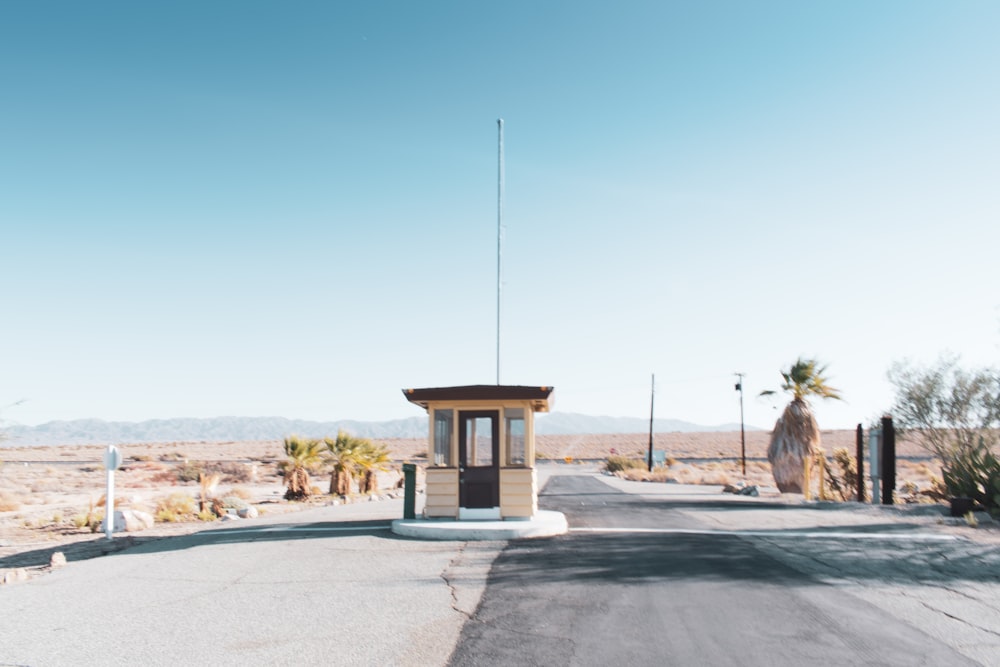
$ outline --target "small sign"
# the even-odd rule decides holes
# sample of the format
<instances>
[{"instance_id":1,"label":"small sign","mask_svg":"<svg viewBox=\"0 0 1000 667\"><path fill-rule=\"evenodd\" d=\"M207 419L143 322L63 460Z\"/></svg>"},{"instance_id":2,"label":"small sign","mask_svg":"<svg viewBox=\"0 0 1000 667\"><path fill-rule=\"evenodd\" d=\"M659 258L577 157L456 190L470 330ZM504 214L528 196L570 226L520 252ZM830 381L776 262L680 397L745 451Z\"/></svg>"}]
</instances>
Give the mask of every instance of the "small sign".
<instances>
[{"instance_id":1,"label":"small sign","mask_svg":"<svg viewBox=\"0 0 1000 667\"><path fill-rule=\"evenodd\" d=\"M110 444L104 454L104 463L106 470L115 470L119 468L122 462L122 455L119 449Z\"/></svg>"}]
</instances>

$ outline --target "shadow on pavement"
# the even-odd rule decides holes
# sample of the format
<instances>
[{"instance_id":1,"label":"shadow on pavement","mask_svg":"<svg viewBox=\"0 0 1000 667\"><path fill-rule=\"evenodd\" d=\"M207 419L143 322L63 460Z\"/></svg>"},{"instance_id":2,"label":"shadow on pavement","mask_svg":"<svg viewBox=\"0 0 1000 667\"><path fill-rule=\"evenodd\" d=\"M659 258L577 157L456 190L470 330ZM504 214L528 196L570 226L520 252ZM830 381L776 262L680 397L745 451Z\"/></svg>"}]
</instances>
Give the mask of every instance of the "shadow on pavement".
<instances>
[{"instance_id":1,"label":"shadow on pavement","mask_svg":"<svg viewBox=\"0 0 1000 667\"><path fill-rule=\"evenodd\" d=\"M408 540L391 532L391 520L372 520L367 521L337 521L306 523L282 523L253 526L235 526L231 528L210 528L186 534L169 536L144 536L140 534L117 535L113 540L108 540L102 535L90 540L80 541L18 553L0 559L0 569L25 567L26 568L47 566L54 552L59 551L65 555L68 563L106 555L116 555L126 551L130 553L154 553L187 549L207 545L278 541L372 535L387 539Z\"/></svg>"}]
</instances>

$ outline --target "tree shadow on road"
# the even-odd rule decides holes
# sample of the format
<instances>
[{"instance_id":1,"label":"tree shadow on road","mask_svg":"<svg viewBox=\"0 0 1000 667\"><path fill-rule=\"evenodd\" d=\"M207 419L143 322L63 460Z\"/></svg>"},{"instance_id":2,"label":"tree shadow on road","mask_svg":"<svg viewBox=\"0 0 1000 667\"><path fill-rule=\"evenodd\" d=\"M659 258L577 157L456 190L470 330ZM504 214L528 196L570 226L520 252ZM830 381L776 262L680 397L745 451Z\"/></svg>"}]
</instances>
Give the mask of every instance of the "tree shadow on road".
<instances>
[{"instance_id":1,"label":"tree shadow on road","mask_svg":"<svg viewBox=\"0 0 1000 667\"><path fill-rule=\"evenodd\" d=\"M490 584L527 585L524 576L528 571L543 581L630 583L650 583L663 580L752 581L779 585L821 583L823 576L875 582L1000 582L1000 552L993 546L963 542L931 542L891 540L874 537L869 540L801 536L801 531L778 531L763 544L757 538L720 534L711 535L661 534L576 533L557 537L513 542L502 552L490 575Z\"/></svg>"},{"instance_id":2,"label":"tree shadow on road","mask_svg":"<svg viewBox=\"0 0 1000 667\"><path fill-rule=\"evenodd\" d=\"M403 540L408 539L391 533L391 520L359 520L354 521L333 521L302 523L293 522L258 525L209 528L185 534L168 536L145 536L141 534L116 535L111 541L101 535L92 539L67 543L19 553L0 558L0 570L10 568L35 568L49 565L53 552L62 552L68 562L79 561L101 556L128 553L153 553L180 550L209 545L312 539L321 539L365 535L375 535L387 539Z\"/></svg>"}]
</instances>

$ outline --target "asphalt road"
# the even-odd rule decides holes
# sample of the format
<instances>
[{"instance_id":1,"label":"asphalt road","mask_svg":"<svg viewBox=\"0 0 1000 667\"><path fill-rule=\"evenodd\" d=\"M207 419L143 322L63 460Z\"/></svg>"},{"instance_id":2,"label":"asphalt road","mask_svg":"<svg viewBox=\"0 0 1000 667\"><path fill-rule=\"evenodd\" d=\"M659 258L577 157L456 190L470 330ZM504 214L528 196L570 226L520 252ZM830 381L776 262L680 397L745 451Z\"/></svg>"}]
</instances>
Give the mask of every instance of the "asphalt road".
<instances>
[{"instance_id":1,"label":"asphalt road","mask_svg":"<svg viewBox=\"0 0 1000 667\"><path fill-rule=\"evenodd\" d=\"M590 476L558 476L550 479L539 502L543 508L565 512L572 529L609 529L615 532L574 532L560 537L512 542L494 562L478 610L464 626L450 665L728 665L773 667L811 665L967 665L978 664L876 606L788 566L757 548L752 541L736 535L656 532L665 529L704 529L704 525L683 515L684 501L645 498L620 492Z\"/></svg>"},{"instance_id":2,"label":"asphalt road","mask_svg":"<svg viewBox=\"0 0 1000 667\"><path fill-rule=\"evenodd\" d=\"M79 562L31 581L0 588L0 666L157 665L443 665L452 651L465 619L476 607L489 566L503 543L424 542L395 537L389 530L390 519L402 514L402 500L307 510L287 517L267 517L222 529L155 541L104 557Z\"/></svg>"}]
</instances>

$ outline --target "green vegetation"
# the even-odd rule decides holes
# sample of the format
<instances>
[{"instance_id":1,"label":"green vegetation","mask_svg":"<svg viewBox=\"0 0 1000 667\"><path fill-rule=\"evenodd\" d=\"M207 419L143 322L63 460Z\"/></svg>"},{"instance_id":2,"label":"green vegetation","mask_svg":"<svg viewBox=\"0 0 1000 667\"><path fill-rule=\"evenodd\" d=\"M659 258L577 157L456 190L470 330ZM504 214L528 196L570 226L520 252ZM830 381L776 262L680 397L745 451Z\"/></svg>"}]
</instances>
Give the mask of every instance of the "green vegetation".
<instances>
[{"instance_id":1,"label":"green vegetation","mask_svg":"<svg viewBox=\"0 0 1000 667\"><path fill-rule=\"evenodd\" d=\"M967 370L960 367L956 357L942 359L928 367L916 367L906 363L897 363L889 370L889 378L897 393L892 415L905 435L914 437L941 461L944 490L951 497L969 497L992 513L1000 514L1000 393L1000 372L991 368Z\"/></svg>"},{"instance_id":2,"label":"green vegetation","mask_svg":"<svg viewBox=\"0 0 1000 667\"><path fill-rule=\"evenodd\" d=\"M323 443L315 439L306 439L293 435L284 439L284 448L287 459L282 465L286 487L285 500L303 500L313 494L309 472L317 468L323 461Z\"/></svg>"},{"instance_id":3,"label":"green vegetation","mask_svg":"<svg viewBox=\"0 0 1000 667\"><path fill-rule=\"evenodd\" d=\"M612 473L624 471L632 469L646 469L646 462L641 459L631 458L620 455L612 455L607 457L604 468L607 471Z\"/></svg>"},{"instance_id":4,"label":"green vegetation","mask_svg":"<svg viewBox=\"0 0 1000 667\"><path fill-rule=\"evenodd\" d=\"M363 494L373 494L378 492L378 485L377 472L387 470L387 465L390 461L389 453L384 446L375 444L368 440L362 440L357 455L357 468L361 478L359 485L359 491Z\"/></svg>"},{"instance_id":5,"label":"green vegetation","mask_svg":"<svg viewBox=\"0 0 1000 667\"><path fill-rule=\"evenodd\" d=\"M155 517L156 521L167 522L176 522L192 520L198 516L198 510L194 498L183 492L175 492L160 500L157 504L155 512Z\"/></svg>"},{"instance_id":6,"label":"green vegetation","mask_svg":"<svg viewBox=\"0 0 1000 667\"><path fill-rule=\"evenodd\" d=\"M328 459L331 466L331 476L329 490L329 494L345 496L350 495L352 488L353 477L358 467L359 460L363 457L365 448L371 445L370 441L354 437L341 429L334 440L328 437L324 439L328 452Z\"/></svg>"},{"instance_id":7,"label":"green vegetation","mask_svg":"<svg viewBox=\"0 0 1000 667\"><path fill-rule=\"evenodd\" d=\"M792 395L792 399L776 422L768 450L768 457L777 487L782 492L802 493L808 491L805 469L806 463L819 451L820 431L809 402L810 398L841 400L840 392L827 384L826 366L821 366L817 360L800 358L786 371L781 371L783 382L780 389ZM775 395L775 390L761 392L762 396Z\"/></svg>"}]
</instances>

